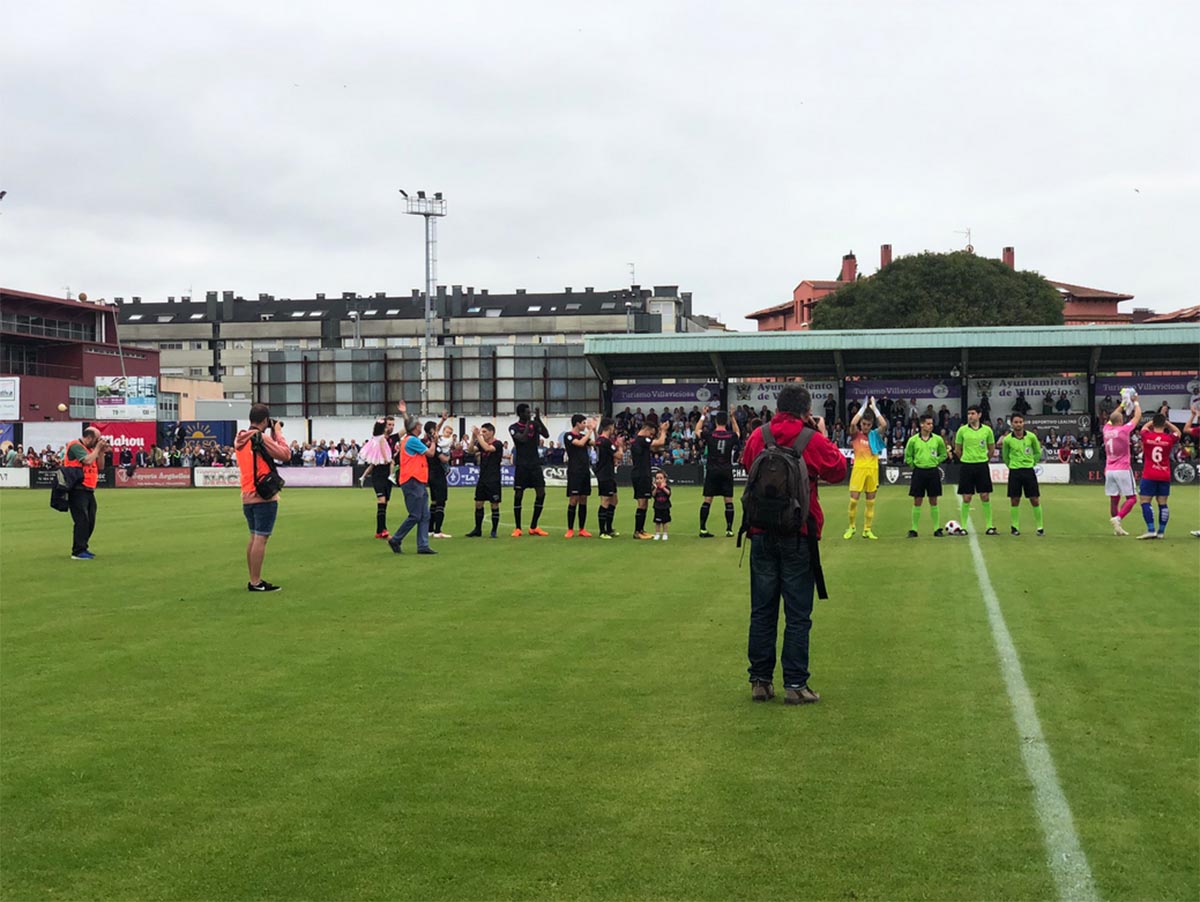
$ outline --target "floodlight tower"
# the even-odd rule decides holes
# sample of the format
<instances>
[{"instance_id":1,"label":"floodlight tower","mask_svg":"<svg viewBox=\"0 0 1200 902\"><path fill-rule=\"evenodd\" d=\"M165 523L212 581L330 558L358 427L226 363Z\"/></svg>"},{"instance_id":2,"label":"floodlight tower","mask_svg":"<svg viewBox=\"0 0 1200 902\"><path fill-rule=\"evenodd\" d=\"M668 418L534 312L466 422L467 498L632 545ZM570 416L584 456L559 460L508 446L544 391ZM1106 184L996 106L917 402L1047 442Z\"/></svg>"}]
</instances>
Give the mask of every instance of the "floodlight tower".
<instances>
[{"instance_id":1,"label":"floodlight tower","mask_svg":"<svg viewBox=\"0 0 1200 902\"><path fill-rule=\"evenodd\" d=\"M446 203L441 192L435 192L432 198L428 198L425 191L418 191L415 197L410 197L404 189L399 189L406 201L406 214L424 216L425 228L425 278L424 335L421 351L421 413L428 414L428 368L429 350L432 343L432 301L436 280L437 250L436 219L446 215Z\"/></svg>"}]
</instances>

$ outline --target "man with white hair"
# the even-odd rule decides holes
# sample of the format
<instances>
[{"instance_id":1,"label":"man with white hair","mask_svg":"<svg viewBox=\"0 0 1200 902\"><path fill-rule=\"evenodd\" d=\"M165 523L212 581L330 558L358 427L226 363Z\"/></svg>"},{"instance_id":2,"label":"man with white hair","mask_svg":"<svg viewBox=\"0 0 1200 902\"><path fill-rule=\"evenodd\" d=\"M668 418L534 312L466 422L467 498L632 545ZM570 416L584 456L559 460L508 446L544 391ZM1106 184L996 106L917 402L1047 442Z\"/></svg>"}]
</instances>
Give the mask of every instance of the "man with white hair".
<instances>
[{"instance_id":1,"label":"man with white hair","mask_svg":"<svg viewBox=\"0 0 1200 902\"><path fill-rule=\"evenodd\" d=\"M96 557L89 549L89 542L95 528L97 510L95 492L98 483L99 463L109 446L98 429L90 425L84 432L82 437L68 443L62 466L64 470L82 470L69 489L68 501L73 521L73 540L71 558L75 560L91 560Z\"/></svg>"}]
</instances>

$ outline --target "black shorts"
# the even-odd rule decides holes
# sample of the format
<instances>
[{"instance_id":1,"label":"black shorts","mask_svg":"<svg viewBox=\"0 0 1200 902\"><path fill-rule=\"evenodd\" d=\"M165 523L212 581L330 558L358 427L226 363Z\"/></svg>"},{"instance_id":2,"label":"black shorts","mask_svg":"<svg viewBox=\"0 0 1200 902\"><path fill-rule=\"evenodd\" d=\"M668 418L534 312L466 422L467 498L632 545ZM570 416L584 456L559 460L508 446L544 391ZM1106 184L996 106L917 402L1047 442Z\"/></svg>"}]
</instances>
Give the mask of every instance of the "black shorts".
<instances>
[{"instance_id":1,"label":"black shorts","mask_svg":"<svg viewBox=\"0 0 1200 902\"><path fill-rule=\"evenodd\" d=\"M708 471L705 476L702 497L732 497L734 493L734 482L732 472L718 472Z\"/></svg>"},{"instance_id":2,"label":"black shorts","mask_svg":"<svg viewBox=\"0 0 1200 902\"><path fill-rule=\"evenodd\" d=\"M653 481L651 477L641 475L634 473L632 479L633 496L637 500L648 499L653 496Z\"/></svg>"},{"instance_id":3,"label":"black shorts","mask_svg":"<svg viewBox=\"0 0 1200 902\"><path fill-rule=\"evenodd\" d=\"M567 477L567 487L566 491L568 496L578 495L581 496L590 496L592 492L591 479L590 474L586 472L574 474L568 472Z\"/></svg>"},{"instance_id":4,"label":"black shorts","mask_svg":"<svg viewBox=\"0 0 1200 902\"><path fill-rule=\"evenodd\" d=\"M1020 498L1023 492L1026 498L1035 498L1040 497L1040 490L1036 474L1033 468L1021 468L1019 469L1010 469L1007 487L1007 494L1010 499Z\"/></svg>"},{"instance_id":5,"label":"black shorts","mask_svg":"<svg viewBox=\"0 0 1200 902\"><path fill-rule=\"evenodd\" d=\"M653 522L657 524L669 524L671 521L670 508L662 510L656 507L653 513Z\"/></svg>"},{"instance_id":6,"label":"black shorts","mask_svg":"<svg viewBox=\"0 0 1200 902\"><path fill-rule=\"evenodd\" d=\"M617 485L615 479L597 479L597 493L602 497L616 496L618 492Z\"/></svg>"},{"instance_id":7,"label":"black shorts","mask_svg":"<svg viewBox=\"0 0 1200 902\"><path fill-rule=\"evenodd\" d=\"M545 485L544 473L540 465L536 466L519 466L515 468L514 477L514 488L519 489L527 488L544 489Z\"/></svg>"},{"instance_id":8,"label":"black shorts","mask_svg":"<svg viewBox=\"0 0 1200 902\"><path fill-rule=\"evenodd\" d=\"M958 489L958 495L968 495L991 493L993 488L989 463L965 463L960 466Z\"/></svg>"},{"instance_id":9,"label":"black shorts","mask_svg":"<svg viewBox=\"0 0 1200 902\"><path fill-rule=\"evenodd\" d=\"M386 500L390 500L393 484L389 479L389 467L386 465L377 465L371 473L371 485L377 497L382 497Z\"/></svg>"},{"instance_id":10,"label":"black shorts","mask_svg":"<svg viewBox=\"0 0 1200 902\"><path fill-rule=\"evenodd\" d=\"M928 497L932 499L939 498L943 492L940 468L914 468L909 493L911 497L917 498Z\"/></svg>"},{"instance_id":11,"label":"black shorts","mask_svg":"<svg viewBox=\"0 0 1200 902\"><path fill-rule=\"evenodd\" d=\"M484 501L499 504L501 499L501 483L480 483L476 485L474 499L477 503Z\"/></svg>"},{"instance_id":12,"label":"black shorts","mask_svg":"<svg viewBox=\"0 0 1200 902\"><path fill-rule=\"evenodd\" d=\"M428 484L431 502L433 504L445 504L448 497L448 486L444 477L439 479L431 478Z\"/></svg>"}]
</instances>

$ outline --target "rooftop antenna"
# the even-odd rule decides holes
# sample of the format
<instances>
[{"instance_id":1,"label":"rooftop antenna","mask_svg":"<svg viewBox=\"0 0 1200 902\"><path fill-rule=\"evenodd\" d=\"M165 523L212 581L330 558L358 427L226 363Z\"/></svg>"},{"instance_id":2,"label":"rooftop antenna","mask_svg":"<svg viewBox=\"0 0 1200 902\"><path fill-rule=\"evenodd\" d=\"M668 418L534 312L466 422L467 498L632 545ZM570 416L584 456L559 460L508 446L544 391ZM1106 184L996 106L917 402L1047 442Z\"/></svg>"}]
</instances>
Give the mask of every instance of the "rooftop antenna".
<instances>
[{"instance_id":1,"label":"rooftop antenna","mask_svg":"<svg viewBox=\"0 0 1200 902\"><path fill-rule=\"evenodd\" d=\"M974 253L974 250L972 242L972 232L970 227L968 227L964 230L955 231L955 234L965 235L967 242L965 250L969 253Z\"/></svg>"},{"instance_id":2,"label":"rooftop antenna","mask_svg":"<svg viewBox=\"0 0 1200 902\"><path fill-rule=\"evenodd\" d=\"M630 286L637 284L636 279L636 271L634 262L630 262L626 264L629 268L630 274Z\"/></svg>"}]
</instances>

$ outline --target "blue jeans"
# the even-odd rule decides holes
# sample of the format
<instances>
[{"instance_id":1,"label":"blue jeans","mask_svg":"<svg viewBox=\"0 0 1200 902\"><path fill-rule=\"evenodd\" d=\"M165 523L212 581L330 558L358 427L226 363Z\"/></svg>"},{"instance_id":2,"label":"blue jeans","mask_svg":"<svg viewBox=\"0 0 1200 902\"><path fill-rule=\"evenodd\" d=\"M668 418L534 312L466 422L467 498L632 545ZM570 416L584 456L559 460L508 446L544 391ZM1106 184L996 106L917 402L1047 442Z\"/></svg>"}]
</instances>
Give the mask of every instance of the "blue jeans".
<instances>
[{"instance_id":1,"label":"blue jeans","mask_svg":"<svg viewBox=\"0 0 1200 902\"><path fill-rule=\"evenodd\" d=\"M417 546L419 550L429 549L428 532L430 520L430 510L427 486L415 479L408 479L401 486L408 514L394 535L392 540L398 547L404 538L415 526L417 530Z\"/></svg>"},{"instance_id":2,"label":"blue jeans","mask_svg":"<svg viewBox=\"0 0 1200 902\"><path fill-rule=\"evenodd\" d=\"M797 689L807 684L809 677L809 637L814 596L814 581L807 538L752 535L750 554L751 606L748 643L749 675L751 681L772 681L775 667L780 596L783 600L785 623L781 658L784 687Z\"/></svg>"}]
</instances>

